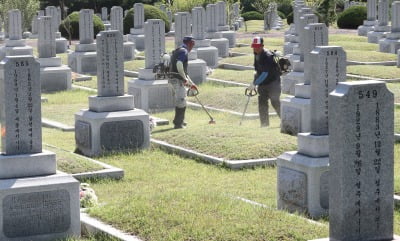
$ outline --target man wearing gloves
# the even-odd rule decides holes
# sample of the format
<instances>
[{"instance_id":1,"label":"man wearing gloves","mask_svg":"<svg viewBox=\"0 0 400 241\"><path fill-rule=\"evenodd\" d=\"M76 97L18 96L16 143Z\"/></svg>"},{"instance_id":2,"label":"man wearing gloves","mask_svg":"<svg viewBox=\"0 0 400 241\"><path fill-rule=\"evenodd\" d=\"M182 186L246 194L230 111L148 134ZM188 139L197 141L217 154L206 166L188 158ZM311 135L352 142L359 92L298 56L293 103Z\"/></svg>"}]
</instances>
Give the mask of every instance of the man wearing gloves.
<instances>
[{"instance_id":1,"label":"man wearing gloves","mask_svg":"<svg viewBox=\"0 0 400 241\"><path fill-rule=\"evenodd\" d=\"M170 72L175 74L169 79L170 84L172 85L174 90L175 104L175 116L173 122L175 130L176 129L184 128L186 124L184 121L185 116L186 104L186 99L187 95L185 86L194 91L197 91L197 87L192 81L188 75L187 69L188 67L188 55L191 50L195 44L193 37L188 36L183 38L183 45L178 48L172 53L170 67Z\"/></svg>"},{"instance_id":2,"label":"man wearing gloves","mask_svg":"<svg viewBox=\"0 0 400 241\"><path fill-rule=\"evenodd\" d=\"M268 101L270 99L272 105L276 111L279 117L280 115L280 95L281 91L280 74L279 68L277 64L274 60L274 56L268 50L264 50L263 37L254 37L251 46L253 48L254 56L254 65L256 73L253 81L248 88L250 90L254 90L258 85L258 105L261 127L265 127L269 125L268 106L269 108Z\"/></svg>"}]
</instances>

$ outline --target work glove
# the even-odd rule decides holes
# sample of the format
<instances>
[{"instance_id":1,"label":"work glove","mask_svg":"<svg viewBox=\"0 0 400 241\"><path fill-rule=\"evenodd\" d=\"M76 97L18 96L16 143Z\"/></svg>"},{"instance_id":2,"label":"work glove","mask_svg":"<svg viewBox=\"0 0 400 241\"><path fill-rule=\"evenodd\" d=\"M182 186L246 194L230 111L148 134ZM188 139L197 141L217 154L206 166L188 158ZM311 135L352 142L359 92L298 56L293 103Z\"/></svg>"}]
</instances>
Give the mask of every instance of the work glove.
<instances>
[{"instance_id":1,"label":"work glove","mask_svg":"<svg viewBox=\"0 0 400 241\"><path fill-rule=\"evenodd\" d=\"M256 86L252 83L247 87L247 90L251 92L251 91L255 91L256 90Z\"/></svg>"},{"instance_id":2,"label":"work glove","mask_svg":"<svg viewBox=\"0 0 400 241\"><path fill-rule=\"evenodd\" d=\"M198 91L198 87L194 84L193 84L191 85L190 85L189 89L190 87L190 90Z\"/></svg>"}]
</instances>

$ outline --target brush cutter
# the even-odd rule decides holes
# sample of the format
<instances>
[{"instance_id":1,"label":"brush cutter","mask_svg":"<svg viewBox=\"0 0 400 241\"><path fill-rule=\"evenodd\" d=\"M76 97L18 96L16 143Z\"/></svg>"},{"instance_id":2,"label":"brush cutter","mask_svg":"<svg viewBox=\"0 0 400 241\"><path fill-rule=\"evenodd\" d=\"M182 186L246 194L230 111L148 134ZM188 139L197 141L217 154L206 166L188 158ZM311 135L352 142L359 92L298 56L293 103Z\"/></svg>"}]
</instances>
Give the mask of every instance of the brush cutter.
<instances>
[{"instance_id":1,"label":"brush cutter","mask_svg":"<svg viewBox=\"0 0 400 241\"><path fill-rule=\"evenodd\" d=\"M216 124L216 123L213 118L201 102L197 96L199 93L198 89L196 88L189 88L187 92L187 95L190 96L194 96L199 104L201 105L202 109L206 112L210 119L209 124Z\"/></svg>"},{"instance_id":2,"label":"brush cutter","mask_svg":"<svg viewBox=\"0 0 400 241\"><path fill-rule=\"evenodd\" d=\"M246 88L245 90L245 94L248 98L242 115L239 125L241 125L243 120L248 107L249 102L251 97L255 96L256 94L257 96L257 91L256 89L252 89Z\"/></svg>"}]
</instances>

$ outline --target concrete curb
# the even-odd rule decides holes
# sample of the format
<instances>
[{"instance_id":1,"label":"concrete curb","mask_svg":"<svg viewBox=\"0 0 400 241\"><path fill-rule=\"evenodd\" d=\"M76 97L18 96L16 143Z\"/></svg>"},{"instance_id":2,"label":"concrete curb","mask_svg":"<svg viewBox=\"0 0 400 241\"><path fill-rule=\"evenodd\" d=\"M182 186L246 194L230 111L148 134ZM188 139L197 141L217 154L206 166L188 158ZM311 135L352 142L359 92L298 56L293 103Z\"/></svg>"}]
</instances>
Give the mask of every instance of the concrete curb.
<instances>
[{"instance_id":1,"label":"concrete curb","mask_svg":"<svg viewBox=\"0 0 400 241\"><path fill-rule=\"evenodd\" d=\"M81 212L80 215L81 229L81 233L84 234L92 235L100 232L118 239L124 241L144 241L138 238L138 237L127 234L115 228L96 219L89 216L88 214Z\"/></svg>"},{"instance_id":2,"label":"concrete curb","mask_svg":"<svg viewBox=\"0 0 400 241\"><path fill-rule=\"evenodd\" d=\"M216 82L222 84L233 86L247 87L250 85L248 84L242 83L231 81L218 79L212 78L207 78L207 81L211 81Z\"/></svg>"},{"instance_id":3,"label":"concrete curb","mask_svg":"<svg viewBox=\"0 0 400 241\"><path fill-rule=\"evenodd\" d=\"M229 52L229 56L231 57L246 56L251 56L251 54L236 52Z\"/></svg>"},{"instance_id":4,"label":"concrete curb","mask_svg":"<svg viewBox=\"0 0 400 241\"><path fill-rule=\"evenodd\" d=\"M55 121L44 118L42 118L42 126L44 127L57 129L62 131L67 132L74 131L74 127L66 125L62 123Z\"/></svg>"},{"instance_id":5,"label":"concrete curb","mask_svg":"<svg viewBox=\"0 0 400 241\"><path fill-rule=\"evenodd\" d=\"M71 87L75 89L86 90L84 91L96 92L97 94L97 89L95 89L87 87L76 85L72 84Z\"/></svg>"},{"instance_id":6,"label":"concrete curb","mask_svg":"<svg viewBox=\"0 0 400 241\"><path fill-rule=\"evenodd\" d=\"M367 62L351 61L347 61L347 66L356 65L373 65L390 66L395 66L397 65L397 61L390 61L374 62Z\"/></svg>"},{"instance_id":7,"label":"concrete curb","mask_svg":"<svg viewBox=\"0 0 400 241\"><path fill-rule=\"evenodd\" d=\"M195 151L178 146L170 144L166 142L158 140L152 138L151 143L168 152L175 153L181 156L197 159L201 160L207 163L222 165L227 167L231 169L239 169L257 166L271 165L275 165L276 161L276 158L251 159L249 160L227 160L223 158L220 158L205 154L200 153Z\"/></svg>"},{"instance_id":8,"label":"concrete curb","mask_svg":"<svg viewBox=\"0 0 400 241\"><path fill-rule=\"evenodd\" d=\"M247 66L235 64L226 63L222 63L220 64L219 64L218 68L226 69L231 70L254 70L254 67L252 66Z\"/></svg>"},{"instance_id":9,"label":"concrete curb","mask_svg":"<svg viewBox=\"0 0 400 241\"><path fill-rule=\"evenodd\" d=\"M138 77L139 75L139 73L135 71L125 70L124 71L124 76L129 77Z\"/></svg>"}]
</instances>

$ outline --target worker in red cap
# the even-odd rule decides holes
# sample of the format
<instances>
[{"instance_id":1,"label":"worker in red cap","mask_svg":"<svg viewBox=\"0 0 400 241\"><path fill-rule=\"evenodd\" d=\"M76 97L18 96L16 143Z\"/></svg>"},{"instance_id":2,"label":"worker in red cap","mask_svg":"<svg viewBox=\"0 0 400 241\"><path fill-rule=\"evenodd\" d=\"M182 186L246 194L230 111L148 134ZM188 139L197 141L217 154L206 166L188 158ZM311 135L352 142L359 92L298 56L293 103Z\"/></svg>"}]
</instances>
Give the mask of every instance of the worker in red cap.
<instances>
[{"instance_id":1,"label":"worker in red cap","mask_svg":"<svg viewBox=\"0 0 400 241\"><path fill-rule=\"evenodd\" d=\"M257 85L258 96L258 105L261 127L269 126L268 106L268 100L270 100L272 105L279 117L280 117L280 99L281 89L280 72L276 62L275 62L273 54L268 50L264 49L263 37L254 37L251 46L253 48L254 56L254 65L256 73L255 72L254 80L248 87L249 90L255 90Z\"/></svg>"},{"instance_id":2,"label":"worker in red cap","mask_svg":"<svg viewBox=\"0 0 400 241\"><path fill-rule=\"evenodd\" d=\"M190 90L198 91L197 86L193 83L188 74L188 55L194 46L195 42L194 38L190 36L183 37L183 44L179 47L173 51L171 58L171 65L170 63L172 73L175 73L172 78L169 79L169 83L173 86L175 101L175 116L173 122L175 129L185 128L186 124L184 121L185 116L187 92L185 87L192 89Z\"/></svg>"}]
</instances>

